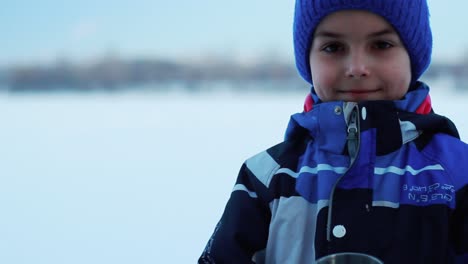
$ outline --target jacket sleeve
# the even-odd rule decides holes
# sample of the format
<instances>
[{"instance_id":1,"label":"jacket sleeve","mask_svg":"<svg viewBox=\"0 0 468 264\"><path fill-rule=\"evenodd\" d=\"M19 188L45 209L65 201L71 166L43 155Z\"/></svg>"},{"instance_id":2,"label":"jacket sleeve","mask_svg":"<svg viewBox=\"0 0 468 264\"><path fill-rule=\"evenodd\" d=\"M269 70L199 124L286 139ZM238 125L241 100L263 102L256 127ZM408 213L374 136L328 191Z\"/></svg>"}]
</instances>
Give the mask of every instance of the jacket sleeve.
<instances>
[{"instance_id":1,"label":"jacket sleeve","mask_svg":"<svg viewBox=\"0 0 468 264\"><path fill-rule=\"evenodd\" d=\"M267 200L267 187L246 167L245 162L240 171L235 185L226 206L223 214L197 263L255 263L255 258L266 246L271 215Z\"/></svg>"},{"instance_id":2,"label":"jacket sleeve","mask_svg":"<svg viewBox=\"0 0 468 264\"><path fill-rule=\"evenodd\" d=\"M451 225L451 231L452 235L456 261L454 262L458 264L464 263L468 263L468 185L467 185L457 192L456 206L453 217L453 221Z\"/></svg>"},{"instance_id":3,"label":"jacket sleeve","mask_svg":"<svg viewBox=\"0 0 468 264\"><path fill-rule=\"evenodd\" d=\"M457 141L453 144L448 144L451 148L445 148L446 152L439 153L438 157L444 159L443 163L452 180L455 187L455 207L451 219L449 228L450 236L450 242L453 254L455 259L454 263L459 264L464 264L468 263L468 176L466 173L468 170L468 144Z\"/></svg>"}]
</instances>

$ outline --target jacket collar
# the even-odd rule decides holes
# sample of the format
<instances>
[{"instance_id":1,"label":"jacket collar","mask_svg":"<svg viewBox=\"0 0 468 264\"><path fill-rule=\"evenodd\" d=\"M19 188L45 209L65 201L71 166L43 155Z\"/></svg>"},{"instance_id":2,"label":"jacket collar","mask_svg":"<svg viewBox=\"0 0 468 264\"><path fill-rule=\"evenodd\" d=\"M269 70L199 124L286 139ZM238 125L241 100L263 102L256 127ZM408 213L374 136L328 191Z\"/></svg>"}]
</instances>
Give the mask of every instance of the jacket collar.
<instances>
[{"instance_id":1,"label":"jacket collar","mask_svg":"<svg viewBox=\"0 0 468 264\"><path fill-rule=\"evenodd\" d=\"M402 144L415 140L423 133L429 134L444 133L457 137L458 133L452 122L445 117L434 114L432 109L428 86L422 82L418 82L416 87L410 90L403 99L392 101L366 101L358 103L355 107L359 108L360 128L361 135L367 131L373 131L377 148L377 155L382 155L400 148ZM307 96L304 106L304 112L292 115L287 128L285 138L287 140L306 135L312 137L321 150L338 154L343 152L346 146L347 128L347 103L341 101L321 102L316 94L312 93Z\"/></svg>"}]
</instances>

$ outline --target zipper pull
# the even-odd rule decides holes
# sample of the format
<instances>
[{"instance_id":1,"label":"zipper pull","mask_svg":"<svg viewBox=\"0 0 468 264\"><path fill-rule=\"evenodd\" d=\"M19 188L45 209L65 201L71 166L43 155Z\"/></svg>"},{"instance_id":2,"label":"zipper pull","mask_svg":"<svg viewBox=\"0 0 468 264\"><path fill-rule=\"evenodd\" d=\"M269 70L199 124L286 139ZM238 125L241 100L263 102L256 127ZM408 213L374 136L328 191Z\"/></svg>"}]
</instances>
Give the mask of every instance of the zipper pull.
<instances>
[{"instance_id":1,"label":"zipper pull","mask_svg":"<svg viewBox=\"0 0 468 264\"><path fill-rule=\"evenodd\" d=\"M352 113L348 123L347 134L347 142L348 152L351 158L351 163L353 162L356 157L358 148L358 137L357 116L357 111L355 108Z\"/></svg>"}]
</instances>

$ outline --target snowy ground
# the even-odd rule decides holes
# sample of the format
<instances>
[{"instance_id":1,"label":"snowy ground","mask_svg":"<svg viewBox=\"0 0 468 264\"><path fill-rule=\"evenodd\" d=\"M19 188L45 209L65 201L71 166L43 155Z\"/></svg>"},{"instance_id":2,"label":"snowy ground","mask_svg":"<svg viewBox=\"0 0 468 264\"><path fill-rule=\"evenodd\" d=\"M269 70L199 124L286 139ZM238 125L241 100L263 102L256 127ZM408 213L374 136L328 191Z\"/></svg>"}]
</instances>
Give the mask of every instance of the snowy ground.
<instances>
[{"instance_id":1,"label":"snowy ground","mask_svg":"<svg viewBox=\"0 0 468 264\"><path fill-rule=\"evenodd\" d=\"M109 263L195 263L223 210L241 163L250 156L280 141L290 115L301 110L304 94L239 94L221 93L199 94L172 93L168 94L22 95L0 95L0 263L18 264ZM457 124L463 139L468 140L468 122L465 103L468 95L440 89L433 91L433 102L438 113L450 116Z\"/></svg>"}]
</instances>

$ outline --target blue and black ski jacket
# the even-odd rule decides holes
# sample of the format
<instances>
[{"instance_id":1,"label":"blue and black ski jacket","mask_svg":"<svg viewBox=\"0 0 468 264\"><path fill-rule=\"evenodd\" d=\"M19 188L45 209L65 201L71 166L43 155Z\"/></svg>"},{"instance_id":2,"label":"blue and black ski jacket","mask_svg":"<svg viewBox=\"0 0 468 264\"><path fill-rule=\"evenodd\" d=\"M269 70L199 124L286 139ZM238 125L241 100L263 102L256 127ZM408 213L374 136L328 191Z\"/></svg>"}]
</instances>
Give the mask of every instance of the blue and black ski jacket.
<instances>
[{"instance_id":1,"label":"blue and black ski jacket","mask_svg":"<svg viewBox=\"0 0 468 264\"><path fill-rule=\"evenodd\" d=\"M312 108L292 116L286 134L285 141L248 159L242 166L223 214L198 263L313 263L322 256L340 252L354 252L370 254L380 259L386 264L468 263L468 145L460 141L457 130L450 120L433 112L430 104L428 87L421 82L416 89L409 91L403 100L396 101L369 101L357 103L341 102L315 102Z\"/></svg>"}]
</instances>

